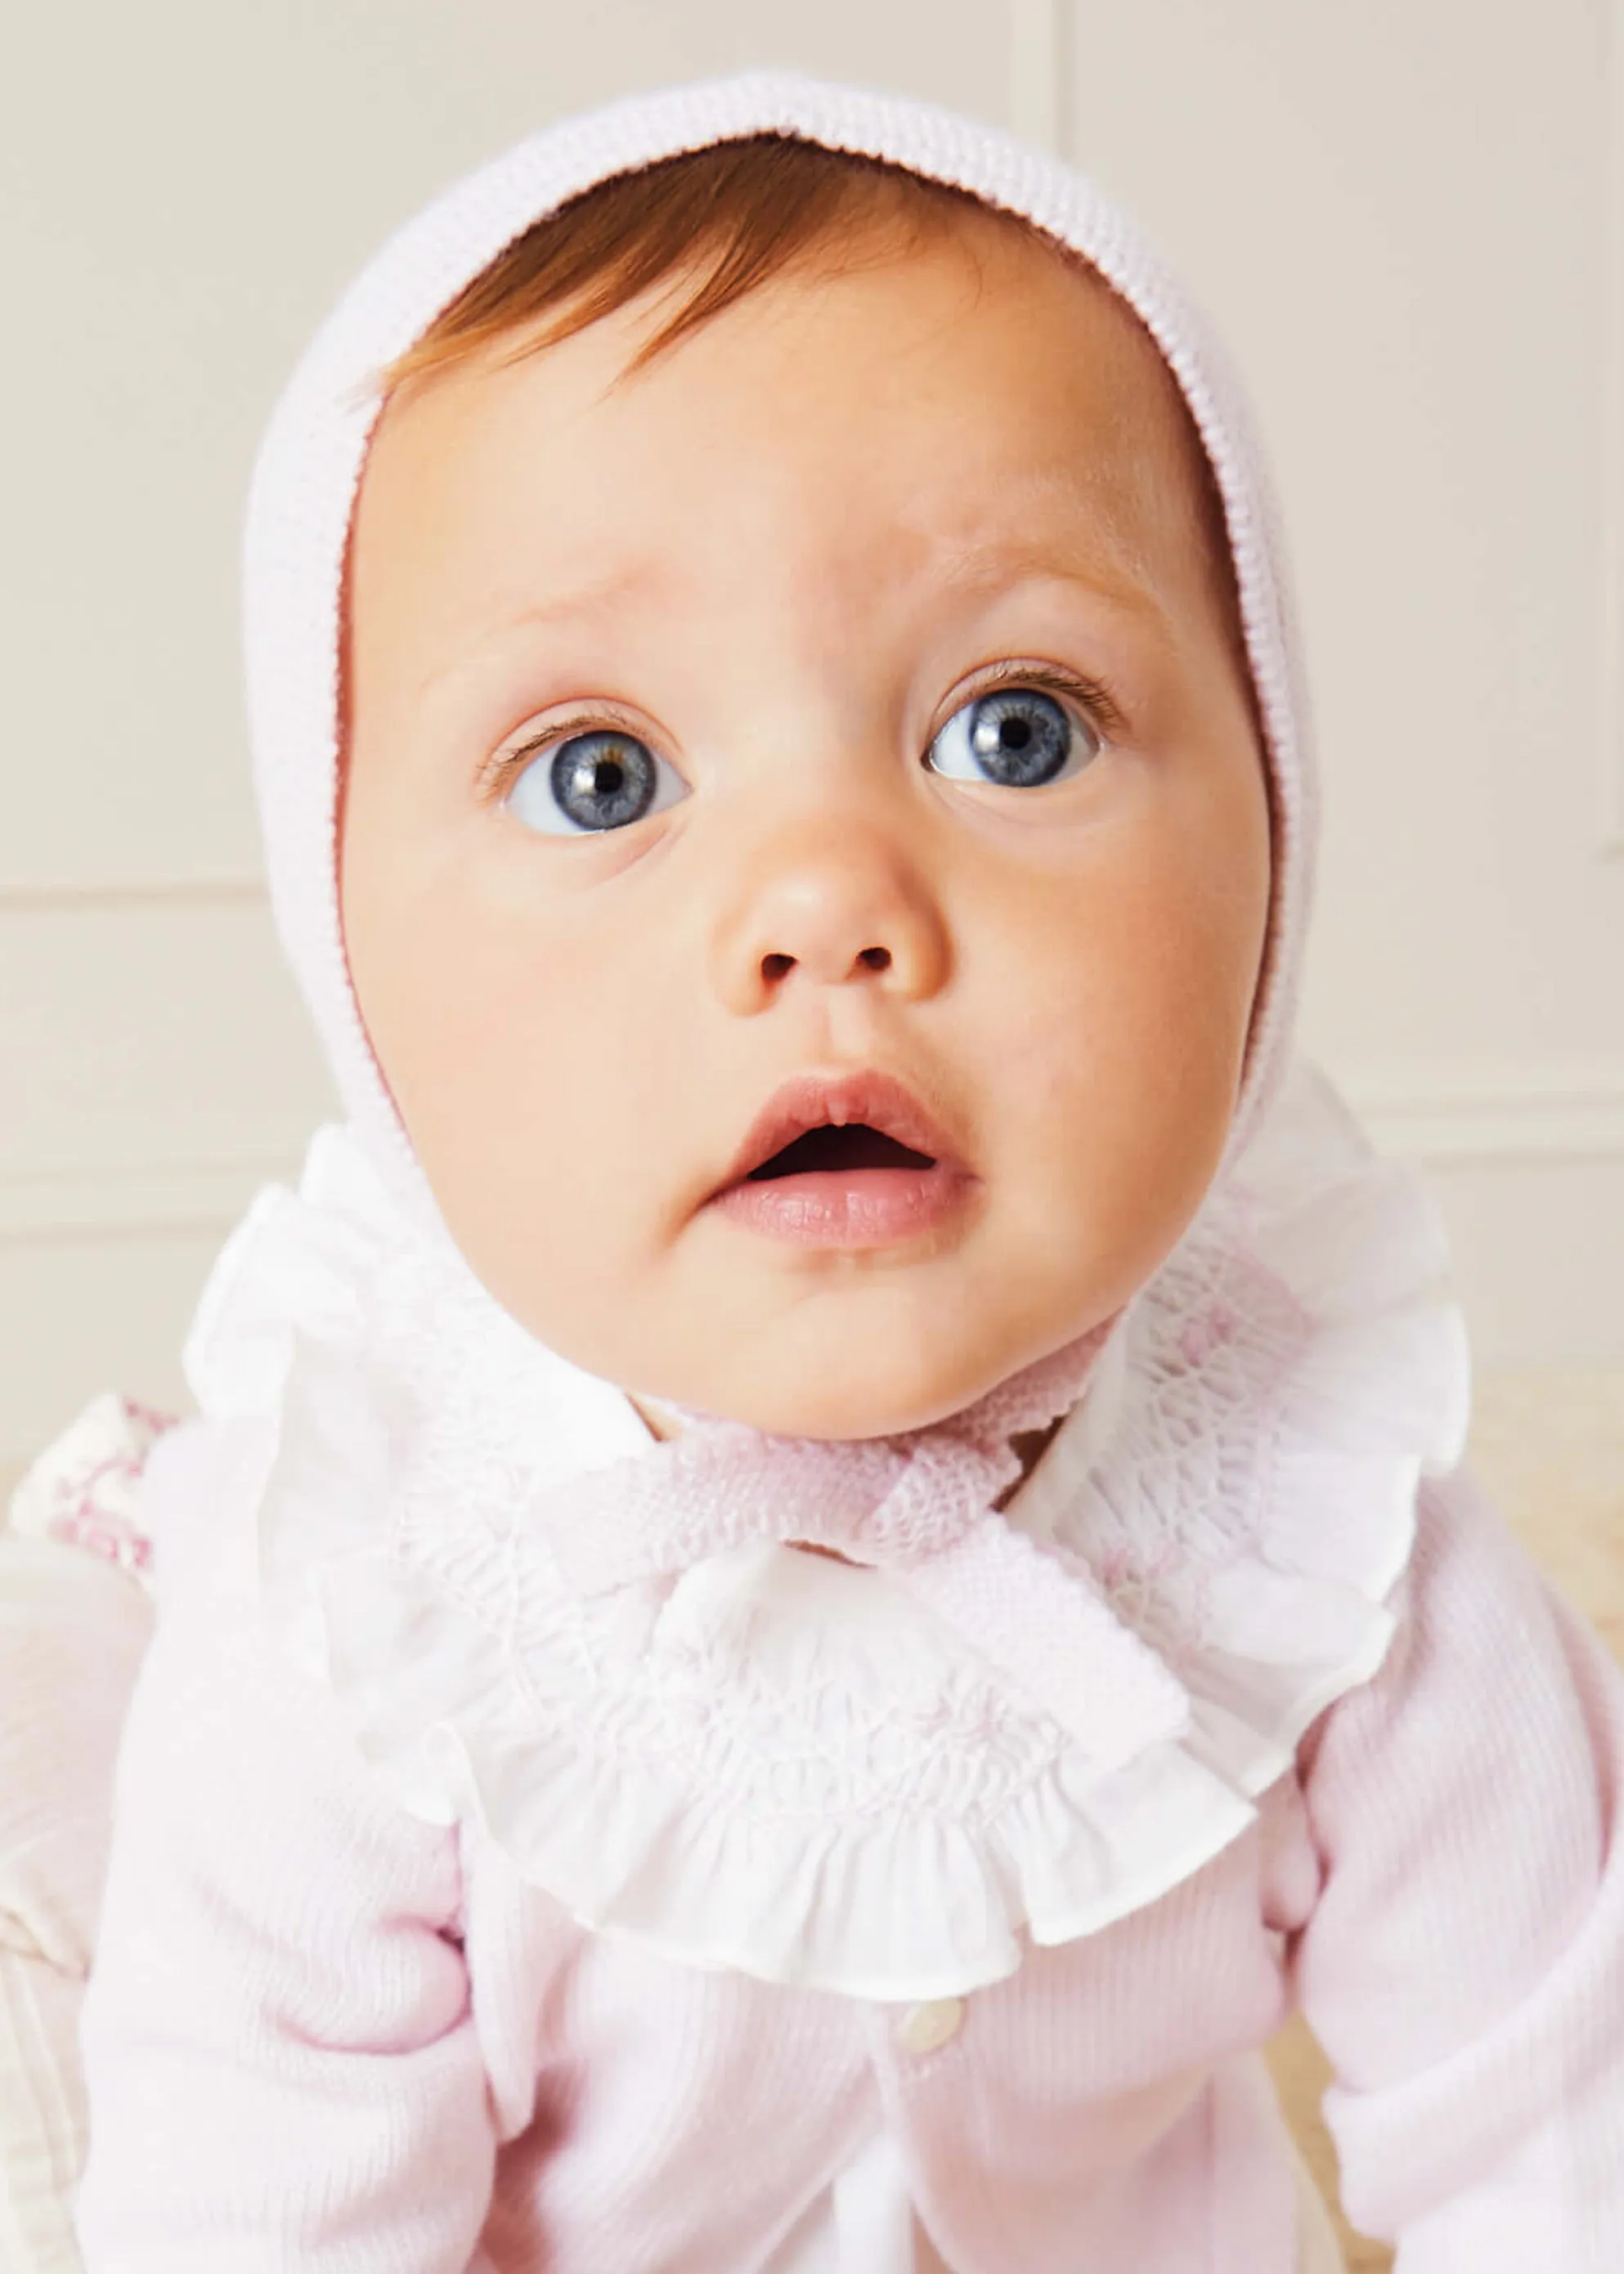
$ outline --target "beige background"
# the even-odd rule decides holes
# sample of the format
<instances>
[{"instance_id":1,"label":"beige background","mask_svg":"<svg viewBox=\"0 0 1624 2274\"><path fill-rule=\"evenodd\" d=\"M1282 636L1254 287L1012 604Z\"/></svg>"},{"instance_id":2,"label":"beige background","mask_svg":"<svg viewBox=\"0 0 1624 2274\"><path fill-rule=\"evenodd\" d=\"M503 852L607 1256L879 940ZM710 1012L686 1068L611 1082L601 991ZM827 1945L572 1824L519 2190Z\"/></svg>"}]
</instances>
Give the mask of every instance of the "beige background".
<instances>
[{"instance_id":1,"label":"beige background","mask_svg":"<svg viewBox=\"0 0 1624 2274\"><path fill-rule=\"evenodd\" d=\"M1056 141L1126 200L1214 313L1254 391L1301 573L1302 612L1327 773L1328 842L1308 994L1308 1036L1391 1145L1426 1160L1449 1214L1480 1355L1497 1365L1624 1362L1624 862L1605 841L1624 814L1624 744L1605 715L1604 664L1620 615L1602 574L1624 486L1609 451L1606 373L1622 133L1604 0L825 0L815 10L751 0L154 0L44 7L12 14L0 105L0 272L7 278L0 705L0 1465L18 1460L103 1383L173 1397L178 1332L213 1246L257 1180L290 1166L327 1088L267 933L238 712L234 591L239 505L256 430L307 330L384 230L454 173L542 119L630 87L752 62L782 62L930 95Z\"/></svg>"}]
</instances>

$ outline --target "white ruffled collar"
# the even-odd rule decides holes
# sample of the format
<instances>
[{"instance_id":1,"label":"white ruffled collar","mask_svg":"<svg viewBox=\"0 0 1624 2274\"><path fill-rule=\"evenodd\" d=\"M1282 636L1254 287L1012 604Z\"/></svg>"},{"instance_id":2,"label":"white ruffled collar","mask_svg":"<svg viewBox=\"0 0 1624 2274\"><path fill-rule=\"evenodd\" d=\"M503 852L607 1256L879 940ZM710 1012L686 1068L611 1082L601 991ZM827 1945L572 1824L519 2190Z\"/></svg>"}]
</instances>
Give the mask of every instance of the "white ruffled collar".
<instances>
[{"instance_id":1,"label":"white ruffled collar","mask_svg":"<svg viewBox=\"0 0 1624 2274\"><path fill-rule=\"evenodd\" d=\"M592 1927L625 1932L685 1962L878 1999L963 1993L1014 1970L1024 1938L1052 1945L1094 1932L1185 1879L1244 1830L1312 1718L1380 1666L1394 1625L1384 1602L1410 1555L1419 1477L1460 1457L1468 1371L1459 1314L1436 1293L1445 1248L1432 1213L1408 1173L1379 1163L1322 1081L1299 1068L1235 1171L1120 1322L1088 1389L1005 1513L1009 1523L1085 1558L1120 1624L1157 1651L1189 1695L1188 1727L1108 1773L889 1577L775 1545L751 1546L594 1601L572 1593L523 1520L537 1496L650 1444L629 1400L538 1346L486 1296L451 1247L405 1225L353 1138L328 1129L313 1142L300 1193L263 1193L216 1266L188 1346L187 1368L204 1416L262 1424L254 1489L264 1607L308 1670L334 1689L360 1744L405 1808L440 1823L476 1811L519 1871Z\"/></svg>"}]
</instances>

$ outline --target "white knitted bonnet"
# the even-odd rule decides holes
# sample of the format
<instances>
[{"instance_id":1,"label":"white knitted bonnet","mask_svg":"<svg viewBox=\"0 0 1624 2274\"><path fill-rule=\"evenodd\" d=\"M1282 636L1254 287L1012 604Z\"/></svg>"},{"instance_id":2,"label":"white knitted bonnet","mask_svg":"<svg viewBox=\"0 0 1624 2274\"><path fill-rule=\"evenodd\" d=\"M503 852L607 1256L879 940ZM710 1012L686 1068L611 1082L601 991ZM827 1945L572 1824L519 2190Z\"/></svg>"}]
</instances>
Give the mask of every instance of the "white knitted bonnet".
<instances>
[{"instance_id":1,"label":"white knitted bonnet","mask_svg":"<svg viewBox=\"0 0 1624 2274\"><path fill-rule=\"evenodd\" d=\"M419 1216L434 1209L364 1034L342 946L336 857L342 576L351 508L380 398L376 378L513 238L567 200L616 174L731 139L773 131L898 164L1022 216L1086 258L1130 304L1156 341L1182 390L1211 461L1225 508L1246 644L1272 769L1274 875L1271 937L1246 1081L1227 1157L1237 1156L1278 1082L1289 1043L1311 880L1316 803L1298 684L1266 494L1236 394L1201 325L1128 222L1080 174L999 132L919 102L763 72L635 97L537 133L447 191L388 242L345 294L309 348L274 413L254 473L245 542L245 641L252 746L275 921L358 1134L399 1198Z\"/></svg>"}]
</instances>

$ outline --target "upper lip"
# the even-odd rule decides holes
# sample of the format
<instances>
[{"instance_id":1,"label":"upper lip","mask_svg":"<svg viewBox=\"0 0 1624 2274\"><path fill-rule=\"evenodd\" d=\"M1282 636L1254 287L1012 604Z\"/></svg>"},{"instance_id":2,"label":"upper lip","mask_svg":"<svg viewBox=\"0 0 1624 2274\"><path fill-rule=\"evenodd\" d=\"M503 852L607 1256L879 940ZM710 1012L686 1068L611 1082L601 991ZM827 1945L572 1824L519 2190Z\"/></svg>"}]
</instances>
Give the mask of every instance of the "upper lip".
<instances>
[{"instance_id":1,"label":"upper lip","mask_svg":"<svg viewBox=\"0 0 1624 2274\"><path fill-rule=\"evenodd\" d=\"M787 1081L770 1098L752 1123L717 1190L721 1192L738 1183L808 1131L828 1126L867 1125L914 1151L929 1156L943 1167L962 1172L964 1164L954 1156L944 1133L913 1093L898 1079L875 1070L832 1077L806 1075Z\"/></svg>"}]
</instances>

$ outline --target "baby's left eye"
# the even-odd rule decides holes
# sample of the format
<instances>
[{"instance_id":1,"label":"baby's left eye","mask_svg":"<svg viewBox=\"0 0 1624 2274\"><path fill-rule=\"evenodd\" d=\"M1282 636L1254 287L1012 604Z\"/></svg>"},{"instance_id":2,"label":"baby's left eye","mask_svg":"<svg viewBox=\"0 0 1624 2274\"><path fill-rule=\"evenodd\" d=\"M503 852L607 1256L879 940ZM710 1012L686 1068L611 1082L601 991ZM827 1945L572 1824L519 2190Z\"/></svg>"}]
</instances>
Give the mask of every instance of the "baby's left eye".
<instances>
[{"instance_id":1,"label":"baby's left eye","mask_svg":"<svg viewBox=\"0 0 1624 2274\"><path fill-rule=\"evenodd\" d=\"M1036 688L1007 687L968 701L945 722L930 744L925 762L936 772L949 779L987 782L1019 789L1046 786L1079 773L1103 748L1100 736L1078 709Z\"/></svg>"}]
</instances>

